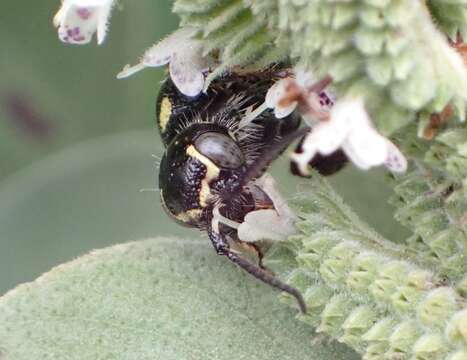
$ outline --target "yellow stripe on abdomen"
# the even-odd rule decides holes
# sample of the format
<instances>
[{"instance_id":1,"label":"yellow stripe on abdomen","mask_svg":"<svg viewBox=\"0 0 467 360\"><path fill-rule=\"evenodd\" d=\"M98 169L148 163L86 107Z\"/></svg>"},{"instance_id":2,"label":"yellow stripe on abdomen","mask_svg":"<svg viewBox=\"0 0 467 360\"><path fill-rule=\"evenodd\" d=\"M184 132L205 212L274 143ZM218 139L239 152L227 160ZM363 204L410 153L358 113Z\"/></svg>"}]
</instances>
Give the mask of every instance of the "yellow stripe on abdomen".
<instances>
[{"instance_id":1,"label":"yellow stripe on abdomen","mask_svg":"<svg viewBox=\"0 0 467 360\"><path fill-rule=\"evenodd\" d=\"M160 128L162 133L165 132L168 122L172 113L172 104L169 98L168 97L164 97L161 102L160 108L159 119L158 118Z\"/></svg>"}]
</instances>

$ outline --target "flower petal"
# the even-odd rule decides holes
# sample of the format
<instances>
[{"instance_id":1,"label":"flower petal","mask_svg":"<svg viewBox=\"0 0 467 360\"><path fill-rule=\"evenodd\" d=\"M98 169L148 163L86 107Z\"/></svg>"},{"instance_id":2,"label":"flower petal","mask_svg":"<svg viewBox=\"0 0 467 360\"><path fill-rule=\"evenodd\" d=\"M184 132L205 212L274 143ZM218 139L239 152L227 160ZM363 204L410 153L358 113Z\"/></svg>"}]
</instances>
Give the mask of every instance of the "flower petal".
<instances>
[{"instance_id":1,"label":"flower petal","mask_svg":"<svg viewBox=\"0 0 467 360\"><path fill-rule=\"evenodd\" d=\"M379 133L373 126L369 116L364 107L363 101L359 99L348 109L352 117L353 124L345 142L343 143L342 148L351 161L357 166L365 170L375 166L386 165L391 171L398 172L404 172L407 167L407 161L404 156L395 145Z\"/></svg>"},{"instance_id":2,"label":"flower petal","mask_svg":"<svg viewBox=\"0 0 467 360\"><path fill-rule=\"evenodd\" d=\"M139 63L133 66L129 65L130 64L126 65L121 72L117 74L117 79L122 79L130 76L148 67L157 67L162 66L168 64L175 50L174 44L171 45L171 37L175 34L171 34L164 39L154 45L147 50L144 54Z\"/></svg>"},{"instance_id":3,"label":"flower petal","mask_svg":"<svg viewBox=\"0 0 467 360\"><path fill-rule=\"evenodd\" d=\"M317 153L324 155L328 155L334 152L339 148L340 148L348 133L349 129L345 122L341 123L332 120L320 122L312 128L312 130L304 139L302 144L300 153L295 153L291 155L292 160L296 165L299 172L305 176L309 174L308 167L309 162L314 158Z\"/></svg>"},{"instance_id":4,"label":"flower petal","mask_svg":"<svg viewBox=\"0 0 467 360\"><path fill-rule=\"evenodd\" d=\"M356 129L350 133L346 141L343 143L342 148L345 153L352 162L359 168L366 170L374 166L378 166L384 164L388 156L388 151L387 140L373 129Z\"/></svg>"},{"instance_id":5,"label":"flower petal","mask_svg":"<svg viewBox=\"0 0 467 360\"><path fill-rule=\"evenodd\" d=\"M274 209L263 209L250 212L245 216L244 220L240 225L237 230L239 238L244 241L254 242L265 239L278 241L285 240L289 236L296 233L297 230L295 224L298 219L294 212L290 209L286 201L280 193L277 185L273 177L270 174L266 173L255 181L255 185L259 187L272 201Z\"/></svg>"},{"instance_id":6,"label":"flower petal","mask_svg":"<svg viewBox=\"0 0 467 360\"><path fill-rule=\"evenodd\" d=\"M292 113L295 109L297 105L297 102L293 102L288 106L284 107L278 106L275 107L274 112L275 116L277 119L281 119L286 117Z\"/></svg>"},{"instance_id":7,"label":"flower petal","mask_svg":"<svg viewBox=\"0 0 467 360\"><path fill-rule=\"evenodd\" d=\"M193 97L201 93L204 87L205 79L203 72L207 70L207 64L205 60L202 56L202 47L200 43L196 42L192 42L189 46L179 50L173 54L170 62L169 69L170 75L172 80L179 90L185 95Z\"/></svg>"},{"instance_id":8,"label":"flower petal","mask_svg":"<svg viewBox=\"0 0 467 360\"><path fill-rule=\"evenodd\" d=\"M336 95L332 92L328 90L324 90L319 93L319 101L321 106L323 110L330 111L331 111L331 109L334 105L336 101Z\"/></svg>"},{"instance_id":9,"label":"flower petal","mask_svg":"<svg viewBox=\"0 0 467 360\"><path fill-rule=\"evenodd\" d=\"M283 107L279 105L280 100L283 99L286 94L286 86L288 79L281 79L271 86L268 91L265 98L265 102L268 108L274 109L275 117L279 119L284 118L291 114L295 109L297 105L296 101L292 102L290 105Z\"/></svg>"},{"instance_id":10,"label":"flower petal","mask_svg":"<svg viewBox=\"0 0 467 360\"><path fill-rule=\"evenodd\" d=\"M359 98L356 99L350 98L340 100L331 112L331 122L336 124L336 126L347 126L347 133L341 144L342 149L354 164L363 169L367 169L372 166L382 164L387 156L387 149L385 145L385 138L378 134L371 124L371 121L365 109L363 99Z\"/></svg>"},{"instance_id":11,"label":"flower petal","mask_svg":"<svg viewBox=\"0 0 467 360\"><path fill-rule=\"evenodd\" d=\"M63 3L62 5L55 15L53 19L53 24L55 27L59 27L62 22L64 22L66 11L67 13L67 9L65 6L66 3ZM70 4L67 5L70 6Z\"/></svg>"},{"instance_id":12,"label":"flower petal","mask_svg":"<svg viewBox=\"0 0 467 360\"><path fill-rule=\"evenodd\" d=\"M390 171L398 173L404 173L407 169L408 163L407 165L407 160L400 150L391 142L387 139L388 151L388 155L385 161L385 165Z\"/></svg>"},{"instance_id":13,"label":"flower petal","mask_svg":"<svg viewBox=\"0 0 467 360\"><path fill-rule=\"evenodd\" d=\"M278 241L284 241L289 236L297 233L297 229L295 227L293 222L288 218L279 216L275 210L269 209L264 209L262 210L257 210L249 212L245 217L244 221L240 225L237 230L237 233L240 240L248 242L256 242L261 240Z\"/></svg>"},{"instance_id":14,"label":"flower petal","mask_svg":"<svg viewBox=\"0 0 467 360\"><path fill-rule=\"evenodd\" d=\"M64 14L62 13L62 20L59 25L58 30L58 35L60 40L65 43L76 44L86 44L90 42L94 33L97 28L97 18L98 8L80 8L72 6L69 11ZM77 14L86 14L87 18L85 21Z\"/></svg>"},{"instance_id":15,"label":"flower petal","mask_svg":"<svg viewBox=\"0 0 467 360\"><path fill-rule=\"evenodd\" d=\"M101 45L104 41L107 33L109 20L113 4L113 1L107 1L100 9L98 14L97 27L97 41L98 45Z\"/></svg>"},{"instance_id":16,"label":"flower petal","mask_svg":"<svg viewBox=\"0 0 467 360\"><path fill-rule=\"evenodd\" d=\"M193 37L196 33L197 29L193 27L182 27L170 34L146 51L141 61L146 67L158 67L169 63L171 57L174 53L184 49L185 47L190 46Z\"/></svg>"},{"instance_id":17,"label":"flower petal","mask_svg":"<svg viewBox=\"0 0 467 360\"><path fill-rule=\"evenodd\" d=\"M198 31L192 27L185 27L177 30L146 51L139 64L132 66L127 65L117 76L118 79L126 78L147 67L158 67L170 63L169 69L172 80L180 91L187 96L196 96L203 90L205 81L203 72L207 70L209 66L209 59L202 56L202 47L201 42L192 38Z\"/></svg>"},{"instance_id":18,"label":"flower petal","mask_svg":"<svg viewBox=\"0 0 467 360\"><path fill-rule=\"evenodd\" d=\"M385 165L393 172L404 172L407 167L407 160L394 144L377 132L373 126L369 116L364 107L363 99L355 99L349 98L338 101L332 110L329 121L321 121L314 126L312 132L306 136L301 147L301 153L293 154L292 158L301 174L308 174L308 164L316 154L329 155L341 147L349 159L358 167L365 170L378 165Z\"/></svg>"},{"instance_id":19,"label":"flower petal","mask_svg":"<svg viewBox=\"0 0 467 360\"><path fill-rule=\"evenodd\" d=\"M270 108L275 108L278 103L280 98L284 96L285 93L284 82L283 80L279 80L271 86L268 90L266 94L265 101L266 105Z\"/></svg>"},{"instance_id":20,"label":"flower petal","mask_svg":"<svg viewBox=\"0 0 467 360\"><path fill-rule=\"evenodd\" d=\"M310 138L308 142L313 142L314 145L322 155L329 155L338 149L343 143L355 125L354 122L355 116L354 111L355 111L353 103L346 100L342 100L337 103L331 111L329 120L319 122L312 128L313 130L308 137ZM303 146L305 152L307 147Z\"/></svg>"},{"instance_id":21,"label":"flower petal","mask_svg":"<svg viewBox=\"0 0 467 360\"><path fill-rule=\"evenodd\" d=\"M114 0L65 0L54 18L54 24L58 29L58 33L60 40L66 43L77 44L85 44L90 42L94 33L97 31L98 44L100 44L104 41L107 28L108 19L110 15Z\"/></svg>"},{"instance_id":22,"label":"flower petal","mask_svg":"<svg viewBox=\"0 0 467 360\"><path fill-rule=\"evenodd\" d=\"M314 75L311 70L305 70L302 66L298 66L294 68L295 78L297 82L302 88L306 89L312 86L313 86L316 81L316 79Z\"/></svg>"}]
</instances>

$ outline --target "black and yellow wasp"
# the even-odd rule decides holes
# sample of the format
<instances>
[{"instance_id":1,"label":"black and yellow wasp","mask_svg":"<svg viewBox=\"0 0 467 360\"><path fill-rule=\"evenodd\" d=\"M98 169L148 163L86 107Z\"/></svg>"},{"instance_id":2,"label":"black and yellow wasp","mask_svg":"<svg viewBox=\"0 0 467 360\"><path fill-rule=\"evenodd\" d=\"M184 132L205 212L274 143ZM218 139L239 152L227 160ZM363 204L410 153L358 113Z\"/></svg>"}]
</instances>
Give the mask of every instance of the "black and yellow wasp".
<instances>
[{"instance_id":1,"label":"black and yellow wasp","mask_svg":"<svg viewBox=\"0 0 467 360\"><path fill-rule=\"evenodd\" d=\"M231 249L231 243L243 243L234 227L216 221L216 214L235 223L241 223L248 213L261 209L274 209L274 205L267 193L254 181L262 176L272 161L278 157L293 141L302 137L309 131L309 127L300 127L301 119L297 111L282 119L277 119L271 110L264 110L246 125L242 127L242 121L255 107L264 102L267 91L277 80L288 75L287 68L277 65L264 70L252 72L228 72L210 84L208 91L193 98L183 95L169 78L162 85L156 104L157 122L163 142L166 148L160 164L159 183L161 201L168 214L180 223L206 231L217 253L224 256L257 278L295 297L302 311L307 311L301 293L272 275L261 263L262 252L257 245L249 243L247 247L255 249L259 257L259 265L250 262ZM330 166L324 159L315 159L315 166L327 173L337 170L345 160L339 158L337 165Z\"/></svg>"}]
</instances>

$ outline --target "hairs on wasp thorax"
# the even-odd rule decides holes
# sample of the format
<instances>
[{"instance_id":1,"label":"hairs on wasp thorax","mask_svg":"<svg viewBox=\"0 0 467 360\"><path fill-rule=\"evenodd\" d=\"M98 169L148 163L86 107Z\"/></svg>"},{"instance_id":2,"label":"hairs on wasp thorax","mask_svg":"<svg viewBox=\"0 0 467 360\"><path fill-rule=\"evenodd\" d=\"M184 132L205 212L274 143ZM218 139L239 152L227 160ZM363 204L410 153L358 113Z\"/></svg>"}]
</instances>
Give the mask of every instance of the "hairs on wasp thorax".
<instances>
[{"instance_id":1,"label":"hairs on wasp thorax","mask_svg":"<svg viewBox=\"0 0 467 360\"><path fill-rule=\"evenodd\" d=\"M207 91L194 97L183 95L169 78L163 83L157 101L157 122L165 150L160 163L159 180L161 202L168 215L185 226L194 227L206 232L216 251L258 279L295 297L302 312L306 312L305 303L299 291L274 276L262 263L262 251L254 241L268 237L242 227L246 217L259 214L271 224L278 223L290 228L297 219L278 192L273 179L266 171L270 164L293 142L304 137L309 131L308 127L301 127L300 114L296 110L281 118L277 118L272 111L264 108L259 111L259 106L264 103L266 94L273 84L288 73L287 68L276 65L262 71L244 72L230 71L211 83ZM342 154L333 154L330 162L322 157L313 160L313 164L318 171L329 174L339 170L347 160ZM258 255L258 264L251 262L232 249L233 244L242 245L242 248L253 250Z\"/></svg>"}]
</instances>

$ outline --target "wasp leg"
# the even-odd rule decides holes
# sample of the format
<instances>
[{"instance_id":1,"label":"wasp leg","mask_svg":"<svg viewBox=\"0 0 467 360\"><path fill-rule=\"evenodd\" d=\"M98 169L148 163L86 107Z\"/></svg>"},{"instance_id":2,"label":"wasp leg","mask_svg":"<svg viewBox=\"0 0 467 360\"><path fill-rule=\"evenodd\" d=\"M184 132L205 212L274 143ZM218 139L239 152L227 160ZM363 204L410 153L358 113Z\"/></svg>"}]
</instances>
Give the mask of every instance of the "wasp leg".
<instances>
[{"instance_id":1,"label":"wasp leg","mask_svg":"<svg viewBox=\"0 0 467 360\"><path fill-rule=\"evenodd\" d=\"M268 272L271 272L264 266L263 261L264 255L262 251L259 246L253 243L248 242L240 240L241 239L235 238L237 239L234 239L236 244L240 245L239 246L247 251L255 253L257 257L258 261L258 266L262 269Z\"/></svg>"},{"instance_id":2,"label":"wasp leg","mask_svg":"<svg viewBox=\"0 0 467 360\"><path fill-rule=\"evenodd\" d=\"M228 219L221 214L218 206L215 206L213 210L212 223L214 228L217 229L219 228L219 224L221 223L232 228L233 229L238 230L241 226L241 224ZM263 264L263 254L260 248L255 244L241 240L238 236L233 240L240 246L248 251L255 252L257 256L258 260L258 264L261 269L267 270Z\"/></svg>"},{"instance_id":3,"label":"wasp leg","mask_svg":"<svg viewBox=\"0 0 467 360\"><path fill-rule=\"evenodd\" d=\"M225 237L221 233L214 230L212 226L208 226L208 234L213 245L219 255L225 256L232 262L256 278L271 286L287 293L294 297L296 300L302 313L306 313L306 306L303 298L300 292L296 289L283 282L269 273L265 270L235 254L231 249Z\"/></svg>"},{"instance_id":4,"label":"wasp leg","mask_svg":"<svg viewBox=\"0 0 467 360\"><path fill-rule=\"evenodd\" d=\"M262 269L270 273L270 271L264 266L263 261L264 255L262 251L258 245L251 243L241 242L242 246L244 246L252 251L256 253L258 261L258 266Z\"/></svg>"}]
</instances>

